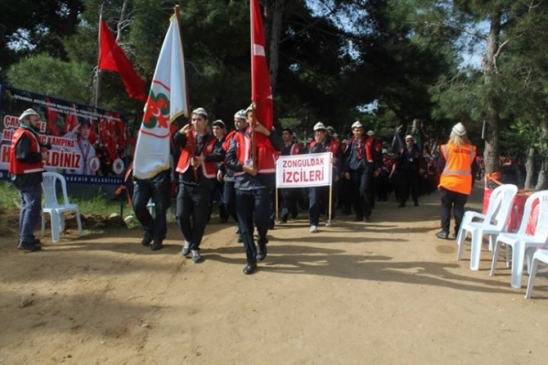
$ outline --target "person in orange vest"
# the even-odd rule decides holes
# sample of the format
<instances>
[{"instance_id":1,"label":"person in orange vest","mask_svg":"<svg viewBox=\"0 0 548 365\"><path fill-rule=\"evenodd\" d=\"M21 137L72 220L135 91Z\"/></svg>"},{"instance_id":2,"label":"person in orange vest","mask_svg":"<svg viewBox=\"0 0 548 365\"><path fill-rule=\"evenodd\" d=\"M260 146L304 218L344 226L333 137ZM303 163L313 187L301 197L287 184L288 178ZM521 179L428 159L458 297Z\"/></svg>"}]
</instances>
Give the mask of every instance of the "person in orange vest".
<instances>
[{"instance_id":1,"label":"person in orange vest","mask_svg":"<svg viewBox=\"0 0 548 365\"><path fill-rule=\"evenodd\" d=\"M437 170L440 175L440 182L438 188L440 192L441 202L441 226L442 230L436 234L436 237L443 239L449 239L449 234L451 210L453 210L455 221L455 236L456 236L464 215L464 207L471 192L473 181L472 173L475 169L476 147L471 144L468 138L466 129L462 123L457 123L452 129L448 143L440 146L440 154L437 161Z\"/></svg>"},{"instance_id":2,"label":"person in orange vest","mask_svg":"<svg viewBox=\"0 0 548 365\"><path fill-rule=\"evenodd\" d=\"M281 150L282 144L280 139L273 131L269 130L259 121L254 120L254 111L250 107L246 111L246 125L239 129L230 142L226 157L226 167L234 172L236 195L236 211L241 238L243 242L246 255L247 263L243 270L244 275L253 274L257 268L257 260L262 261L267 258L267 235L269 227L271 210L269 195L273 178L275 173L275 160L273 150ZM259 133L267 136L270 144L256 145L256 158L253 162L253 133ZM253 238L254 224L257 230L257 247Z\"/></svg>"},{"instance_id":3,"label":"person in orange vest","mask_svg":"<svg viewBox=\"0 0 548 365\"><path fill-rule=\"evenodd\" d=\"M20 208L19 234L18 249L33 252L41 250L40 240L36 239L33 232L37 225L40 218L41 211L42 189L41 184L43 180L44 163L48 158L48 151L52 147L41 143L39 138L40 116L34 109L26 109L19 118L19 127L14 133L9 151L9 168L10 180L18 190L21 199Z\"/></svg>"},{"instance_id":4,"label":"person in orange vest","mask_svg":"<svg viewBox=\"0 0 548 365\"><path fill-rule=\"evenodd\" d=\"M198 108L191 113L191 123L185 125L174 135L174 142L181 152L176 168L179 178L179 189L177 197L177 218L179 227L184 237L185 242L181 253L184 257L192 254L192 262L199 263L203 261L200 251L200 246L211 209L212 201L211 197L215 188L217 171L217 164L225 158L220 141L206 130L208 122L208 114L204 108Z\"/></svg>"}]
</instances>

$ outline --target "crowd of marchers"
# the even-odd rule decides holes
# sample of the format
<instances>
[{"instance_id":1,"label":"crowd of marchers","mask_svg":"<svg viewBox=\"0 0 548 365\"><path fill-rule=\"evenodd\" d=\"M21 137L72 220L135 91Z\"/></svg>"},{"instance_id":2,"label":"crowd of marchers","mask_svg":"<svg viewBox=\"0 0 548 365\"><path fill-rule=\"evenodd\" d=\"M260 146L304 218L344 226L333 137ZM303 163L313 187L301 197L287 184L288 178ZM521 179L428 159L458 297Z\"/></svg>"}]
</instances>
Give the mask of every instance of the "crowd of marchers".
<instances>
[{"instance_id":1,"label":"crowd of marchers","mask_svg":"<svg viewBox=\"0 0 548 365\"><path fill-rule=\"evenodd\" d=\"M350 125L351 133L342 141L333 128L318 121L313 128L314 137L301 144L291 129L285 128L280 133L267 129L256 117L252 107L234 113L234 129L230 131L222 120L209 121L208 112L202 108L193 110L189 122L173 134L174 167L146 179L132 178L133 211L145 231L141 243L155 251L162 249L167 230L167 213L174 194L176 203L176 220L183 237L182 255L197 263L204 262L200 246L215 203L218 202L220 222L226 222L231 218L236 222L238 241L243 243L247 261L243 271L246 275L256 272L257 262L267 259L268 230L297 217L300 211L307 210L310 233L318 233L321 221L327 228L333 225L338 212L344 215L354 214L354 221L371 221L376 201L395 201L394 207L404 208L408 202L419 210L419 196L439 190L441 199L441 231L436 234L439 239L449 238L451 212L453 211L456 233L461 223L465 205L471 190L476 169L476 149L470 143L464 126L458 122L452 129L448 142L431 154L426 154L418 147L412 135L407 135L403 146L391 150L371 130L365 133L363 125L358 120ZM10 179L20 191L21 204L19 248L31 252L41 250L40 242L33 234L40 212L42 174L48 150L40 144L36 125L41 117L31 108L21 114L19 130L15 133L10 150ZM276 160L281 156L322 153L331 152L332 186L280 189L279 210L276 206ZM150 202L154 203L154 215L149 212Z\"/></svg>"}]
</instances>

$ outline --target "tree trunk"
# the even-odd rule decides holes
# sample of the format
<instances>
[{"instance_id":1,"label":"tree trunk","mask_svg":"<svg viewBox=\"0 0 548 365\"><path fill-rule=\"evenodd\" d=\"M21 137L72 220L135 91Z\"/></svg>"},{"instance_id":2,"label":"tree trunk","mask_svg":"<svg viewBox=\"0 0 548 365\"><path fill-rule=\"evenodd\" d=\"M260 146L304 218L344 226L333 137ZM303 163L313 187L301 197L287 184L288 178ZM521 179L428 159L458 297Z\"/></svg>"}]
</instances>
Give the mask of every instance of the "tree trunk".
<instances>
[{"instance_id":1,"label":"tree trunk","mask_svg":"<svg viewBox=\"0 0 548 365\"><path fill-rule=\"evenodd\" d=\"M535 191L545 190L547 186L547 169L548 169L546 156L546 141L548 134L548 122L543 121L540 126L541 130L541 134L539 137L540 146L542 146L540 152L541 157L542 155L542 160L538 175L537 182L535 186Z\"/></svg>"},{"instance_id":2,"label":"tree trunk","mask_svg":"<svg viewBox=\"0 0 548 365\"><path fill-rule=\"evenodd\" d=\"M524 189L529 190L533 189L534 164L535 149L533 147L529 147L527 155L527 159L525 164L526 172L526 176L524 185Z\"/></svg>"},{"instance_id":3,"label":"tree trunk","mask_svg":"<svg viewBox=\"0 0 548 365\"><path fill-rule=\"evenodd\" d=\"M485 144L484 157L486 174L491 174L500 171L499 154L499 112L497 102L492 90L496 81L496 63L497 53L499 46L499 39L501 31L501 16L502 12L498 10L491 15L490 22L490 28L487 47L485 57L483 61L482 70L484 74L484 84L487 89L487 98L486 102L487 108L486 123ZM497 186L493 183L488 181L488 187L492 189Z\"/></svg>"},{"instance_id":4,"label":"tree trunk","mask_svg":"<svg viewBox=\"0 0 548 365\"><path fill-rule=\"evenodd\" d=\"M546 171L547 167L545 161L542 161L540 169L538 175L537 182L534 190L537 191L544 190L546 186Z\"/></svg>"},{"instance_id":5,"label":"tree trunk","mask_svg":"<svg viewBox=\"0 0 548 365\"><path fill-rule=\"evenodd\" d=\"M283 13L285 2L285 0L270 0L265 7L265 18L267 19L266 32L267 39L269 40L269 69L272 92L275 93L279 67L279 45L281 36Z\"/></svg>"}]
</instances>

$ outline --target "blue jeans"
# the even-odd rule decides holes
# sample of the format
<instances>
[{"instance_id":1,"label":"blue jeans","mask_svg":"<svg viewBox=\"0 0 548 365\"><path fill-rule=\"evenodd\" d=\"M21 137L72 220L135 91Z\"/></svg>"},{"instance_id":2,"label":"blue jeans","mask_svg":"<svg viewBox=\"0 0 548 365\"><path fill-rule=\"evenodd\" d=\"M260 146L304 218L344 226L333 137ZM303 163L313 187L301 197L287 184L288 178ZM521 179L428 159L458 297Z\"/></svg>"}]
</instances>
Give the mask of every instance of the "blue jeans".
<instances>
[{"instance_id":1,"label":"blue jeans","mask_svg":"<svg viewBox=\"0 0 548 365\"><path fill-rule=\"evenodd\" d=\"M19 222L19 244L24 243L34 243L35 238L34 231L37 225L41 215L41 208L42 190L41 185L32 185L34 186L24 187L19 189L20 198L21 198Z\"/></svg>"},{"instance_id":2,"label":"blue jeans","mask_svg":"<svg viewBox=\"0 0 548 365\"><path fill-rule=\"evenodd\" d=\"M167 230L167 220L166 213L169 208L171 200L171 188L170 171L167 170L150 179L138 180L134 180L133 209L137 218L145 230L151 233L155 243L162 243L166 236ZM148 202L151 197L154 203L155 217L150 214L147 207Z\"/></svg>"},{"instance_id":3,"label":"blue jeans","mask_svg":"<svg viewBox=\"0 0 548 365\"><path fill-rule=\"evenodd\" d=\"M257 249L254 242L253 235L254 229L253 222L254 220L257 230L259 243L266 244L270 213L269 204L269 191L267 187L248 190L244 190L236 189L236 209L240 231L240 235L243 241L248 264L256 263Z\"/></svg>"}]
</instances>

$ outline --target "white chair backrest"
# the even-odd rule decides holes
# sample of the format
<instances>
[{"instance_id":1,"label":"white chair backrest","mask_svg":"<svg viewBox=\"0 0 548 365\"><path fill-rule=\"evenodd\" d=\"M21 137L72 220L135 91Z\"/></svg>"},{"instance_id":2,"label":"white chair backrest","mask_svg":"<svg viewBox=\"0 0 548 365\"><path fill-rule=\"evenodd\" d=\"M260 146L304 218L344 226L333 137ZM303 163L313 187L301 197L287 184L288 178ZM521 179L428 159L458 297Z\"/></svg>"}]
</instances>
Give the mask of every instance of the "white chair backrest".
<instances>
[{"instance_id":1,"label":"white chair backrest","mask_svg":"<svg viewBox=\"0 0 548 365\"><path fill-rule=\"evenodd\" d=\"M503 189L504 185L499 186L493 190L489 198L488 207L486 214L486 221L489 222L491 221L493 217L497 214L500 209L500 208L502 201Z\"/></svg>"},{"instance_id":2,"label":"white chair backrest","mask_svg":"<svg viewBox=\"0 0 548 365\"><path fill-rule=\"evenodd\" d=\"M517 194L518 189L516 185L509 184L501 185L501 200L499 209L498 209L491 218L492 225L493 223L498 230L504 231L513 208L514 199Z\"/></svg>"},{"instance_id":3,"label":"white chair backrest","mask_svg":"<svg viewBox=\"0 0 548 365\"><path fill-rule=\"evenodd\" d=\"M529 222L531 218L535 218L534 225L534 237L543 240L548 239L548 189L543 191L537 192L528 197L525 204L523 215L518 232L518 234L525 235L527 234L527 230L529 226ZM538 201L538 205L534 204ZM536 215L532 214L536 211Z\"/></svg>"},{"instance_id":4,"label":"white chair backrest","mask_svg":"<svg viewBox=\"0 0 548 365\"><path fill-rule=\"evenodd\" d=\"M66 182L64 176L58 173L54 172L44 172L42 186L44 194L44 207L49 208L54 208L69 204L68 196L66 186ZM59 200L57 194L57 187L58 181L61 188L63 201L60 205Z\"/></svg>"}]
</instances>

